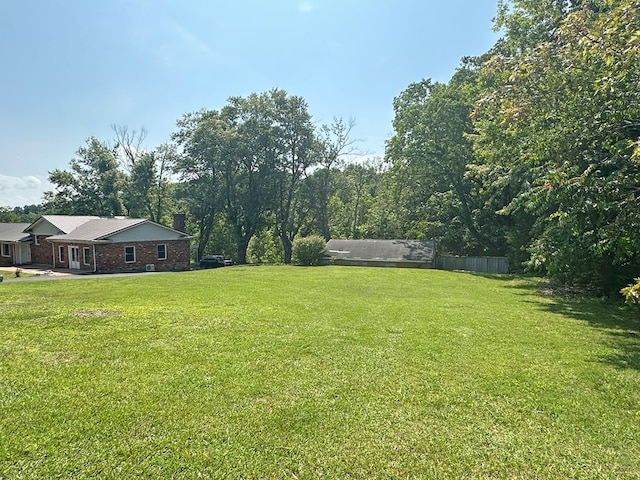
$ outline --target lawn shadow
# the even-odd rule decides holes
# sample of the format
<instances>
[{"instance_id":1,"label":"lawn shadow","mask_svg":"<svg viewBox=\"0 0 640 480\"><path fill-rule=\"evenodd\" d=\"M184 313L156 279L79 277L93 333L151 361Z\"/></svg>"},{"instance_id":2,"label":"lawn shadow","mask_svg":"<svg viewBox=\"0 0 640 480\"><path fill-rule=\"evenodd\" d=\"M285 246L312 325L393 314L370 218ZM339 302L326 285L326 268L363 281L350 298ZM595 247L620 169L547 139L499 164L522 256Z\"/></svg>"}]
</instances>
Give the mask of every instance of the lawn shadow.
<instances>
[{"instance_id":1,"label":"lawn shadow","mask_svg":"<svg viewBox=\"0 0 640 480\"><path fill-rule=\"evenodd\" d=\"M515 285L508 287L520 290L527 295L534 295L552 301L544 301L526 300L527 303L534 303L537 308L563 317L585 322L594 328L601 330L607 334L613 348L617 353L603 357L600 360L622 369L630 369L640 370L640 310L631 306L625 305L621 299L591 297L585 294L569 289L555 289L547 283L532 281L525 284Z\"/></svg>"}]
</instances>

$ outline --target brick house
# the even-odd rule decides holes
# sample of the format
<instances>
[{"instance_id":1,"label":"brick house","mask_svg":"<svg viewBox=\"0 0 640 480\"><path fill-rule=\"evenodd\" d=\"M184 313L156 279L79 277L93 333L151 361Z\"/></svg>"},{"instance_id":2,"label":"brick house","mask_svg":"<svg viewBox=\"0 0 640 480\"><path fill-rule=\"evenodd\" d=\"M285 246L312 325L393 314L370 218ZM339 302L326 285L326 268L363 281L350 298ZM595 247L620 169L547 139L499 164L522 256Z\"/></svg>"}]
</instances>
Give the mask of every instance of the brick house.
<instances>
[{"instance_id":1,"label":"brick house","mask_svg":"<svg viewBox=\"0 0 640 480\"><path fill-rule=\"evenodd\" d=\"M31 263L31 251L30 244L31 240L30 236L23 231L30 225L27 223L0 223L0 266L8 266L21 265Z\"/></svg>"},{"instance_id":2,"label":"brick house","mask_svg":"<svg viewBox=\"0 0 640 480\"><path fill-rule=\"evenodd\" d=\"M32 238L31 255L33 263L47 265L51 268L77 270L89 273L105 273L155 271L175 271L188 270L190 266L190 242L192 237L185 233L148 220L122 217L109 218L90 216L44 215L24 229Z\"/></svg>"}]
</instances>

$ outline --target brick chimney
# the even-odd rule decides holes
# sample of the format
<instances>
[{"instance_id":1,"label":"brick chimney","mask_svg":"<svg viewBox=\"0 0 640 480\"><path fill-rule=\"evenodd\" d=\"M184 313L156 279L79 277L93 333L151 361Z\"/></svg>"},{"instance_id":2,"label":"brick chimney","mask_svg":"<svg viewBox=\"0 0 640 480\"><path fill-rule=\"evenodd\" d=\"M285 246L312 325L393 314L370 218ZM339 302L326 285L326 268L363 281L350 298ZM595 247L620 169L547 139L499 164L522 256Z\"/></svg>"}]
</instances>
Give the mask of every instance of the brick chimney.
<instances>
[{"instance_id":1,"label":"brick chimney","mask_svg":"<svg viewBox=\"0 0 640 480\"><path fill-rule=\"evenodd\" d=\"M173 223L172 228L181 232L186 233L186 215L183 213L174 213L173 216Z\"/></svg>"}]
</instances>

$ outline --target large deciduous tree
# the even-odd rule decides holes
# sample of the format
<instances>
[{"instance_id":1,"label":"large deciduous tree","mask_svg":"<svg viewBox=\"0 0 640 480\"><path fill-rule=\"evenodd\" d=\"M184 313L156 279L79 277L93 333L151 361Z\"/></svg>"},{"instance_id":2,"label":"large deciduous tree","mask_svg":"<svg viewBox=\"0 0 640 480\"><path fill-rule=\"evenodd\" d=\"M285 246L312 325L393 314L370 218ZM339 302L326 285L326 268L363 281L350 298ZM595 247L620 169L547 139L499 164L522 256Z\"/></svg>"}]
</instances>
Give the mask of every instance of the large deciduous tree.
<instances>
[{"instance_id":1,"label":"large deciduous tree","mask_svg":"<svg viewBox=\"0 0 640 480\"><path fill-rule=\"evenodd\" d=\"M351 119L347 121L341 118L334 118L330 125L321 125L316 134L315 153L318 167L309 178L307 183L309 193L313 201L313 210L316 220L316 227L327 241L331 239L330 199L335 192L333 180L338 170L343 164L345 157L359 153L355 145L360 140L352 138L352 131L355 125L355 120Z\"/></svg>"},{"instance_id":2,"label":"large deciduous tree","mask_svg":"<svg viewBox=\"0 0 640 480\"><path fill-rule=\"evenodd\" d=\"M313 142L313 131L306 104L302 98L288 95L282 90L275 89L261 94L252 94L247 97L231 97L221 111L204 111L186 115L178 124L180 129L173 137L184 148L184 156L176 165L175 170L187 184L183 190L191 196L192 213L200 224L201 248L205 248L217 213L223 212L232 230L236 243L236 262L246 263L247 248L252 237L266 227L269 220L274 220L276 233L282 241L286 260L290 261L291 243L299 227L300 219L295 216L300 210L297 206L300 181L313 161L311 150Z\"/></svg>"},{"instance_id":3,"label":"large deciduous tree","mask_svg":"<svg viewBox=\"0 0 640 480\"><path fill-rule=\"evenodd\" d=\"M123 202L128 215L136 217L143 217L159 223L167 223L169 219L169 211L174 189L169 180L169 175L172 165L177 159L176 145L164 144L150 151L142 147L147 134L144 128L139 131L131 130L123 126L111 125L115 135L115 141L113 149L118 158L125 177L123 192Z\"/></svg>"},{"instance_id":4,"label":"large deciduous tree","mask_svg":"<svg viewBox=\"0 0 640 480\"><path fill-rule=\"evenodd\" d=\"M403 191L402 197L408 216L407 232L412 232L412 236L419 237L429 230L434 220L455 224L462 223L469 238L458 237L457 245L450 245L459 253L505 254L506 246L499 231L495 228L499 221L495 213L484 210L483 199L476 195L480 189L475 188L473 175L469 175L469 166L475 164L473 146L470 136L474 131L471 115L476 97L476 67L470 61L459 69L447 85L426 80L412 84L394 100L395 117L393 122L395 134L387 143L386 154L396 186ZM449 218L437 217L443 214Z\"/></svg>"},{"instance_id":5,"label":"large deciduous tree","mask_svg":"<svg viewBox=\"0 0 640 480\"><path fill-rule=\"evenodd\" d=\"M583 2L569 9L545 41L518 56L496 56L487 66L487 71L503 82L479 104L476 127L479 131L478 146L485 157L510 169L515 176L525 167L531 183L517 195L509 209L526 209L537 217L532 246L532 264L543 268L559 281L589 286L601 291L615 291L640 270L640 200L640 165L634 161L640 138L640 2L633 0L612 2Z\"/></svg>"},{"instance_id":6,"label":"large deciduous tree","mask_svg":"<svg viewBox=\"0 0 640 480\"><path fill-rule=\"evenodd\" d=\"M217 111L200 111L184 115L178 122L179 129L172 138L183 148L183 154L177 158L173 166L174 172L178 174L181 181L176 193L186 204L191 222L196 224L199 241L198 259L202 257L211 236L216 220L216 215L224 209L222 189L224 180L232 182L233 168L232 146L234 142L233 122Z\"/></svg>"},{"instance_id":7,"label":"large deciduous tree","mask_svg":"<svg viewBox=\"0 0 640 480\"><path fill-rule=\"evenodd\" d=\"M274 90L269 93L270 99L273 104L273 142L277 145L276 150L274 181L275 202L273 207L276 223L276 230L282 243L285 264L291 263L293 240L298 233L305 219L306 213L302 197L301 182L310 167L316 163L317 159L313 153L314 133L311 119L306 102L302 97L294 96L289 96L282 90Z\"/></svg>"},{"instance_id":8,"label":"large deciduous tree","mask_svg":"<svg viewBox=\"0 0 640 480\"><path fill-rule=\"evenodd\" d=\"M122 215L124 211L122 199L122 191L124 183L124 176L119 168L119 164L116 154L112 148L92 136L87 140L86 145L78 150L76 157L69 162L70 170L63 170L57 169L49 172L49 181L54 185L56 190L45 193L46 210L51 212L68 214L109 216L114 215Z\"/></svg>"}]
</instances>

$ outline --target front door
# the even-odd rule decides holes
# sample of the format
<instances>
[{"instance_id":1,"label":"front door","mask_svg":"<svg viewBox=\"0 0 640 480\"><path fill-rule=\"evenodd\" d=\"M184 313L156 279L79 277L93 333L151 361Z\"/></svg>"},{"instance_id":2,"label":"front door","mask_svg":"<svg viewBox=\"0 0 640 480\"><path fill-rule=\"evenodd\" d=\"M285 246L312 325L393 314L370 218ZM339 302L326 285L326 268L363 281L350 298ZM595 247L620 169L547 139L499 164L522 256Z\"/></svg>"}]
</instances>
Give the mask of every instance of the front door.
<instances>
[{"instance_id":1,"label":"front door","mask_svg":"<svg viewBox=\"0 0 640 480\"><path fill-rule=\"evenodd\" d=\"M18 265L27 264L31 263L31 249L30 244L26 243L16 243L15 245L16 251L15 249L16 254L15 263Z\"/></svg>"},{"instance_id":2,"label":"front door","mask_svg":"<svg viewBox=\"0 0 640 480\"><path fill-rule=\"evenodd\" d=\"M69 268L72 269L80 269L79 251L79 247L75 246L69 246Z\"/></svg>"}]
</instances>

